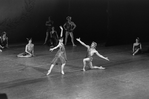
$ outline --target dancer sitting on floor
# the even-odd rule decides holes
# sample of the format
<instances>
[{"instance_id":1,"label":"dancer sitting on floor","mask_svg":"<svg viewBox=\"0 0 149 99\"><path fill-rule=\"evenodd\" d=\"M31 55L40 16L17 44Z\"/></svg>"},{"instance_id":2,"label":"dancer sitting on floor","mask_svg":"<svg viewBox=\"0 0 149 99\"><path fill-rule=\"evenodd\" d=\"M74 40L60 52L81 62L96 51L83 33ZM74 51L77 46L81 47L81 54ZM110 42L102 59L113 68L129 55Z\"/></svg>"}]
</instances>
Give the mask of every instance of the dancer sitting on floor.
<instances>
[{"instance_id":1,"label":"dancer sitting on floor","mask_svg":"<svg viewBox=\"0 0 149 99\"><path fill-rule=\"evenodd\" d=\"M50 51L52 51L58 48L59 48L59 49L56 55L55 56L55 57L52 61L52 63L50 69L48 71L47 75L49 75L50 74L52 69L56 63L59 58L62 63L61 68L61 73L64 74L64 67L66 64L67 59L66 54L65 47L64 47L62 35L63 35L63 30L62 26L60 26L61 32L59 40L59 44L55 47L54 48L50 48Z\"/></svg>"},{"instance_id":2,"label":"dancer sitting on floor","mask_svg":"<svg viewBox=\"0 0 149 99\"><path fill-rule=\"evenodd\" d=\"M135 55L141 52L142 48L142 43L141 45L140 40L137 36L136 41L133 45L133 55Z\"/></svg>"},{"instance_id":3,"label":"dancer sitting on floor","mask_svg":"<svg viewBox=\"0 0 149 99\"><path fill-rule=\"evenodd\" d=\"M28 39L28 43L25 48L25 52L23 53L18 54L17 57L30 57L34 56L34 44L32 44L32 39Z\"/></svg>"},{"instance_id":4,"label":"dancer sitting on floor","mask_svg":"<svg viewBox=\"0 0 149 99\"><path fill-rule=\"evenodd\" d=\"M92 42L91 46L87 45L83 42L80 40L80 38L75 39L80 42L80 43L86 47L87 47L87 57L83 59L83 64L84 64L83 68L83 72L84 70L85 72L86 62L89 62L90 66L90 68L104 69L106 69L104 67L100 66L101 67L95 66L94 67L92 63L93 59L93 55L95 54L104 59L109 61L109 59L108 58L103 56L100 54L99 53L95 48L96 48L97 44L96 42Z\"/></svg>"},{"instance_id":5,"label":"dancer sitting on floor","mask_svg":"<svg viewBox=\"0 0 149 99\"><path fill-rule=\"evenodd\" d=\"M4 31L2 35L1 37L0 35L0 52L2 52L2 49L7 48L8 48L8 40L7 33Z\"/></svg>"}]
</instances>

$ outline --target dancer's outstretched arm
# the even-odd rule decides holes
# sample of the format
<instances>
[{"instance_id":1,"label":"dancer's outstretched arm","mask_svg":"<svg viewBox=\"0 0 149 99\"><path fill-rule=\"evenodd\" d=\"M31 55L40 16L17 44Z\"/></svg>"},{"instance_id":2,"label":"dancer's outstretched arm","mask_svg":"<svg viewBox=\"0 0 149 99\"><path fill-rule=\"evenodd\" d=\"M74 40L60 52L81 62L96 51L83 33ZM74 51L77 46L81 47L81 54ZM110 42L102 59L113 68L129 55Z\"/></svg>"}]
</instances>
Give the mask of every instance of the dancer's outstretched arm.
<instances>
[{"instance_id":1,"label":"dancer's outstretched arm","mask_svg":"<svg viewBox=\"0 0 149 99\"><path fill-rule=\"evenodd\" d=\"M59 43L56 47L48 49L51 51L52 51L58 48L61 44Z\"/></svg>"},{"instance_id":2,"label":"dancer's outstretched arm","mask_svg":"<svg viewBox=\"0 0 149 99\"><path fill-rule=\"evenodd\" d=\"M99 54L99 52L97 51L94 53L98 54L96 55L104 59L109 61L108 57L104 57L103 55Z\"/></svg>"},{"instance_id":3,"label":"dancer's outstretched arm","mask_svg":"<svg viewBox=\"0 0 149 99\"><path fill-rule=\"evenodd\" d=\"M84 46L88 48L91 46L85 44L85 43L80 40L80 38L75 39L78 41Z\"/></svg>"},{"instance_id":4,"label":"dancer's outstretched arm","mask_svg":"<svg viewBox=\"0 0 149 99\"><path fill-rule=\"evenodd\" d=\"M60 26L61 31L60 36L61 38L63 35L63 28L64 27Z\"/></svg>"}]
</instances>

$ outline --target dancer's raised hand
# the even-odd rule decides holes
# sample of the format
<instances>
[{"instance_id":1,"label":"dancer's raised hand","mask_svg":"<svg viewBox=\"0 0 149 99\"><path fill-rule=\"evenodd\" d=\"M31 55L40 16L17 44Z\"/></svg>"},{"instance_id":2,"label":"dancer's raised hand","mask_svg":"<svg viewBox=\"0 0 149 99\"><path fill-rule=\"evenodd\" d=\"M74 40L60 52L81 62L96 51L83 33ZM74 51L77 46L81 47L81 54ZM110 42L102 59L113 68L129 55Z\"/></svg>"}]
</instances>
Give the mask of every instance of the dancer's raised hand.
<instances>
[{"instance_id":1,"label":"dancer's raised hand","mask_svg":"<svg viewBox=\"0 0 149 99\"><path fill-rule=\"evenodd\" d=\"M64 29L62 28L64 27L60 26L59 25L60 29Z\"/></svg>"},{"instance_id":2,"label":"dancer's raised hand","mask_svg":"<svg viewBox=\"0 0 149 99\"><path fill-rule=\"evenodd\" d=\"M105 59L109 61L108 57L105 57Z\"/></svg>"},{"instance_id":3,"label":"dancer's raised hand","mask_svg":"<svg viewBox=\"0 0 149 99\"><path fill-rule=\"evenodd\" d=\"M52 52L54 50L51 48L48 50Z\"/></svg>"},{"instance_id":4,"label":"dancer's raised hand","mask_svg":"<svg viewBox=\"0 0 149 99\"><path fill-rule=\"evenodd\" d=\"M80 41L80 38L75 39L78 41Z\"/></svg>"}]
</instances>

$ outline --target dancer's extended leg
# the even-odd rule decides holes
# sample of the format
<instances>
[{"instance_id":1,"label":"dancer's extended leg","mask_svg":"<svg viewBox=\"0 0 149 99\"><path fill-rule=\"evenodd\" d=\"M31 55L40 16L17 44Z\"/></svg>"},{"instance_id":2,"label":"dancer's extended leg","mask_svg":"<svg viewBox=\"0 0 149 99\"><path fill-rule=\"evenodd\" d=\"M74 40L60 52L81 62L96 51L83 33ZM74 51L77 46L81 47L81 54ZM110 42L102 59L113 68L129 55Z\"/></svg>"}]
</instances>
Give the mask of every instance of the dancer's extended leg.
<instances>
[{"instance_id":1,"label":"dancer's extended leg","mask_svg":"<svg viewBox=\"0 0 149 99\"><path fill-rule=\"evenodd\" d=\"M53 63L48 71L47 75L49 75L50 74L52 69L53 69L54 65Z\"/></svg>"},{"instance_id":2,"label":"dancer's extended leg","mask_svg":"<svg viewBox=\"0 0 149 99\"><path fill-rule=\"evenodd\" d=\"M47 74L48 76L51 72L51 71L56 63L58 59L58 56L54 56L56 57L52 60L52 63L50 69L49 69Z\"/></svg>"},{"instance_id":3,"label":"dancer's extended leg","mask_svg":"<svg viewBox=\"0 0 149 99\"><path fill-rule=\"evenodd\" d=\"M101 67L95 66L93 66L93 68L98 69L105 69L105 67L99 66Z\"/></svg>"},{"instance_id":4,"label":"dancer's extended leg","mask_svg":"<svg viewBox=\"0 0 149 99\"><path fill-rule=\"evenodd\" d=\"M101 67L95 66L94 67L91 61L90 62L90 68L97 69L106 69L104 67L100 66Z\"/></svg>"}]
</instances>

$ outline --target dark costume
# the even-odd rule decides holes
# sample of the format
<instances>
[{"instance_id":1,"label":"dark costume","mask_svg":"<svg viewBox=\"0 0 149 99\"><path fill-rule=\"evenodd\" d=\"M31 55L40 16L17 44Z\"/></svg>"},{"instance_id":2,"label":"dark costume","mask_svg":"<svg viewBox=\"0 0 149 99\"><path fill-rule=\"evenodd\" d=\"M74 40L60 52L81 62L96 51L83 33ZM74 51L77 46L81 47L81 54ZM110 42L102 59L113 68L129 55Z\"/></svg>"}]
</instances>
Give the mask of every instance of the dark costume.
<instances>
[{"instance_id":1,"label":"dark costume","mask_svg":"<svg viewBox=\"0 0 149 99\"><path fill-rule=\"evenodd\" d=\"M67 21L64 25L64 29L68 32L70 33L71 31L72 33L75 27L74 25L68 22Z\"/></svg>"},{"instance_id":2,"label":"dark costume","mask_svg":"<svg viewBox=\"0 0 149 99\"><path fill-rule=\"evenodd\" d=\"M6 36L4 40L3 35L0 39L0 44L3 48L7 48L8 40L8 36L7 38Z\"/></svg>"},{"instance_id":3,"label":"dark costume","mask_svg":"<svg viewBox=\"0 0 149 99\"><path fill-rule=\"evenodd\" d=\"M136 50L140 50L136 53L138 54L141 53L141 46L140 48L141 44L140 42L138 45L134 46L134 51L133 54Z\"/></svg>"}]
</instances>

